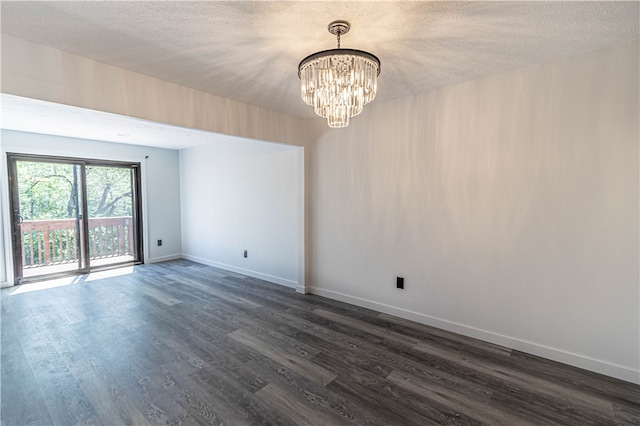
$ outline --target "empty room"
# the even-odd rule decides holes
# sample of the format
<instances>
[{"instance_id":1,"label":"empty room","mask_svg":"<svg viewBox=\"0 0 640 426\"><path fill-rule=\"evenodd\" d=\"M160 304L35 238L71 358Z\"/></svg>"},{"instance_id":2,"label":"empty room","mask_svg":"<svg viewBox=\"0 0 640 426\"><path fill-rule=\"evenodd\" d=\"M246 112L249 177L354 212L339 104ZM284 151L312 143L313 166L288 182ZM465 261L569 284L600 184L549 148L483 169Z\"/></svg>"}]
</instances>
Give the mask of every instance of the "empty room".
<instances>
[{"instance_id":1,"label":"empty room","mask_svg":"<svg viewBox=\"0 0 640 426\"><path fill-rule=\"evenodd\" d=\"M0 425L640 425L640 3L636 1L509 2L405 1L0 1L1 56L0 93Z\"/></svg>"}]
</instances>

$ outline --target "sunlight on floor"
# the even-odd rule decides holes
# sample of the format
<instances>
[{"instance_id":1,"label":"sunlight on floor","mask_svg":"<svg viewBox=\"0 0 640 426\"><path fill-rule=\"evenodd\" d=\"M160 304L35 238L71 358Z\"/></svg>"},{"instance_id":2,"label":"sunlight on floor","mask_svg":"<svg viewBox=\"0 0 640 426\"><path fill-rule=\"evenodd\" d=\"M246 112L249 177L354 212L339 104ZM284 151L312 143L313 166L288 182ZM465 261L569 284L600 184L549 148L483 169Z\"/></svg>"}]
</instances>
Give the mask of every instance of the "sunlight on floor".
<instances>
[{"instance_id":1,"label":"sunlight on floor","mask_svg":"<svg viewBox=\"0 0 640 426\"><path fill-rule=\"evenodd\" d=\"M123 267L115 269L111 269L97 272L90 273L89 275L83 277L85 282L93 281L108 278L119 276L126 275L134 273L134 266L126 266L128 267Z\"/></svg>"},{"instance_id":2,"label":"sunlight on floor","mask_svg":"<svg viewBox=\"0 0 640 426\"><path fill-rule=\"evenodd\" d=\"M9 295L17 295L35 291L44 290L59 287L65 286L81 282L82 278L81 276L76 276L72 277L66 277L58 279L44 281L35 283L25 284L20 285L15 289L10 291Z\"/></svg>"},{"instance_id":3,"label":"sunlight on floor","mask_svg":"<svg viewBox=\"0 0 640 426\"><path fill-rule=\"evenodd\" d=\"M20 285L15 289L10 291L8 295L16 295L59 287L93 281L125 275L134 273L134 265L125 267L96 272L91 273L87 275L83 275L60 278L39 282Z\"/></svg>"}]
</instances>

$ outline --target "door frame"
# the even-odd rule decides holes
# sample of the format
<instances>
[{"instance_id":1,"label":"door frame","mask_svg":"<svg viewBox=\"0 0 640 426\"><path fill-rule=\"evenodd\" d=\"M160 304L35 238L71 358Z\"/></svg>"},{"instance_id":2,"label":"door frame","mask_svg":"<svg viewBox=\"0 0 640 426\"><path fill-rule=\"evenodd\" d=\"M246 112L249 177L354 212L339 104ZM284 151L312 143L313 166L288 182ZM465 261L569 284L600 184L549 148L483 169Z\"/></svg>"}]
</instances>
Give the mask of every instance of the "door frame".
<instances>
[{"instance_id":1,"label":"door frame","mask_svg":"<svg viewBox=\"0 0 640 426\"><path fill-rule=\"evenodd\" d=\"M86 274L95 270L107 269L129 265L144 264L144 255L142 217L142 175L140 162L120 161L84 158L7 152L6 156L8 176L10 237L11 247L11 256L13 260L13 278L15 284L21 284L66 276ZM71 271L45 274L34 277L24 278L22 274L22 236L16 213L19 212L19 195L17 190L17 172L16 165L17 161L25 161L73 164L80 166L81 184L79 189L82 193L82 215L80 232L86 237L81 239L82 245L79 256L84 256L84 267ZM98 166L130 168L132 172L132 219L134 230L134 244L137 255L136 260L92 267L90 263L89 219L86 180L86 166Z\"/></svg>"}]
</instances>

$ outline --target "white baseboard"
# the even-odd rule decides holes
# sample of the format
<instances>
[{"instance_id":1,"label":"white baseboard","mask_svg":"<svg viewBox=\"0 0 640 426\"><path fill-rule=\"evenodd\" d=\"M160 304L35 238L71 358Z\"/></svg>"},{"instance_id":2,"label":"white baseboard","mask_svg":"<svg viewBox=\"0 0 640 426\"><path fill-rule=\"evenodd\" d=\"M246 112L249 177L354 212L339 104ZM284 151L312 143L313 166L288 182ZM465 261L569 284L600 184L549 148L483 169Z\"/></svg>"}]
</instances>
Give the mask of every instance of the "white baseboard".
<instances>
[{"instance_id":1,"label":"white baseboard","mask_svg":"<svg viewBox=\"0 0 640 426\"><path fill-rule=\"evenodd\" d=\"M145 263L150 263L148 264L163 262L173 260L181 259L183 255L179 254L170 254L172 255L167 255L158 257L150 258L145 260Z\"/></svg>"},{"instance_id":2,"label":"white baseboard","mask_svg":"<svg viewBox=\"0 0 640 426\"><path fill-rule=\"evenodd\" d=\"M182 254L181 257L188 260L222 269L237 273L256 278L291 288L297 289L297 282L279 277L267 274L222 263L199 257L186 254Z\"/></svg>"},{"instance_id":3,"label":"white baseboard","mask_svg":"<svg viewBox=\"0 0 640 426\"><path fill-rule=\"evenodd\" d=\"M369 300L356 297L333 291L312 286L309 290L310 293L388 314L463 335L538 356L633 383L640 384L640 372L630 368L559 349L496 333L412 311Z\"/></svg>"},{"instance_id":4,"label":"white baseboard","mask_svg":"<svg viewBox=\"0 0 640 426\"><path fill-rule=\"evenodd\" d=\"M11 287L13 286L7 281L3 282L0 282L0 288L4 288Z\"/></svg>"}]
</instances>

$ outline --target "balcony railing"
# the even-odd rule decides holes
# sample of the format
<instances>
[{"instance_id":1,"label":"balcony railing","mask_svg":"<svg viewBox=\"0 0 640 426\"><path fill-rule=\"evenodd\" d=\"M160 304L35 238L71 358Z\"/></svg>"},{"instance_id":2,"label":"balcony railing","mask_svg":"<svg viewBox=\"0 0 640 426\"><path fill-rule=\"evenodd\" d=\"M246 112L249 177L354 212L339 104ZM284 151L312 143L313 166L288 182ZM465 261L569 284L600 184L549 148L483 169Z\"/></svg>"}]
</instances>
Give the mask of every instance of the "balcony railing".
<instances>
[{"instance_id":1,"label":"balcony railing","mask_svg":"<svg viewBox=\"0 0 640 426\"><path fill-rule=\"evenodd\" d=\"M24 221L21 226L23 268L34 268L46 266L77 263L79 259L78 236L75 219L58 219L56 220L32 220ZM133 218L129 217L90 218L88 222L89 226L89 256L90 260L127 256L133 256L134 252L133 238Z\"/></svg>"}]
</instances>

